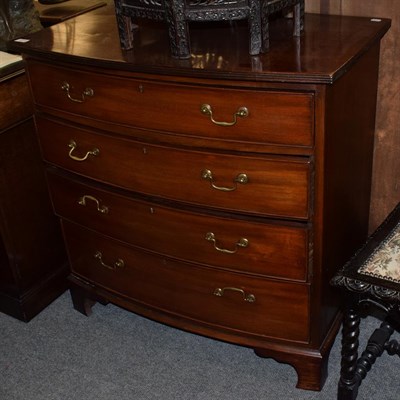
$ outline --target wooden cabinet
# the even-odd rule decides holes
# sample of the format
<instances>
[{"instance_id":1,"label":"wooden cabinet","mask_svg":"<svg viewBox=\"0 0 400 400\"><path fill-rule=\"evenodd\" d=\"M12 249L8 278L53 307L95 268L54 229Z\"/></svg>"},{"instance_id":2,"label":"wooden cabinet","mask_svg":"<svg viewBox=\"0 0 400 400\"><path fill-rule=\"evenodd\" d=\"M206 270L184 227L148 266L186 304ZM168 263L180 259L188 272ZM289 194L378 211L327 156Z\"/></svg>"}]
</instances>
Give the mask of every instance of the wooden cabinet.
<instances>
[{"instance_id":1,"label":"wooden cabinet","mask_svg":"<svg viewBox=\"0 0 400 400\"><path fill-rule=\"evenodd\" d=\"M48 193L32 115L33 109L27 80L21 64L20 68L0 77L0 221L0 311L27 322L52 301L67 289L67 259L58 221L54 217Z\"/></svg>"},{"instance_id":2,"label":"wooden cabinet","mask_svg":"<svg viewBox=\"0 0 400 400\"><path fill-rule=\"evenodd\" d=\"M306 15L304 37L288 39L292 23L286 19L271 25L271 49L267 54L252 59L248 54L245 25L229 30L222 26L191 28L193 55L191 61L171 59L163 24L145 23L133 50L125 53L120 50L114 15L91 14L77 18L74 25L81 34L65 38L59 35L63 26L31 35L29 44L14 44L25 56L35 107L36 125L55 213L60 217L71 266L70 285L75 308L88 315L94 301L111 302L153 319L192 332L254 348L257 354L291 364L298 370L298 388L320 390L326 377L329 353L340 324L338 297L328 281L367 237L380 39L390 27L390 21ZM92 27L101 22L102 33Z\"/></svg>"}]
</instances>

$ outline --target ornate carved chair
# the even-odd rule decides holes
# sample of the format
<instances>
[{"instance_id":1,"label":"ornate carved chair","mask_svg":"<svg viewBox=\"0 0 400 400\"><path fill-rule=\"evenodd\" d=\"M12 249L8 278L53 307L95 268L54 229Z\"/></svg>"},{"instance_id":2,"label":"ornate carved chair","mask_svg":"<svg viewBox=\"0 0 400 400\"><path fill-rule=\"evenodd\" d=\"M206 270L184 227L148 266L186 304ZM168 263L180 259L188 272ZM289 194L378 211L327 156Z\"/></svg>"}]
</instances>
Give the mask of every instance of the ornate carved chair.
<instances>
[{"instance_id":1,"label":"ornate carved chair","mask_svg":"<svg viewBox=\"0 0 400 400\"><path fill-rule=\"evenodd\" d=\"M190 40L188 23L192 21L227 21L248 19L249 29L249 54L256 55L269 50L269 16L285 9L293 8L293 36L300 36L304 23L304 0L114 0L121 45L122 49L129 49L133 47L134 37L133 33L137 19L144 18L158 20L164 20L167 24L172 56L178 58L190 58Z\"/></svg>"},{"instance_id":2,"label":"ornate carved chair","mask_svg":"<svg viewBox=\"0 0 400 400\"><path fill-rule=\"evenodd\" d=\"M386 351L391 355L400 355L400 344L395 340L390 340L392 334L400 329L400 202L383 223L369 238L365 244L332 280L333 285L343 288L346 293L345 309L342 334L342 353L341 369L338 393L338 400L356 399L359 386L378 357ZM360 317L378 311L383 322L370 336L365 349L359 357L358 353Z\"/></svg>"}]
</instances>

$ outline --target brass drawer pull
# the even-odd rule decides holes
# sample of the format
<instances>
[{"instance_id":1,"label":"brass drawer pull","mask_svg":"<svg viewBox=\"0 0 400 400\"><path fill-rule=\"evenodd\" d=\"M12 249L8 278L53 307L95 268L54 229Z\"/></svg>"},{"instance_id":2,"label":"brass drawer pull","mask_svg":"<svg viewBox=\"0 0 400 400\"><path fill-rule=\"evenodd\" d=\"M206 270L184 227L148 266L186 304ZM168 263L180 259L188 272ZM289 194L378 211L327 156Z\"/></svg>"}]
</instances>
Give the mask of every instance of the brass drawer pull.
<instances>
[{"instance_id":1,"label":"brass drawer pull","mask_svg":"<svg viewBox=\"0 0 400 400\"><path fill-rule=\"evenodd\" d=\"M123 260L121 259L117 259L117 261L112 265L111 266L104 263L102 259L102 253L99 251L98 251L94 254L94 258L98 260L102 266L106 268L111 270L115 270L118 268L123 268L124 266L125 265Z\"/></svg>"},{"instance_id":2,"label":"brass drawer pull","mask_svg":"<svg viewBox=\"0 0 400 400\"><path fill-rule=\"evenodd\" d=\"M245 173L241 173L237 175L233 181L235 185L234 186L229 188L227 187L222 187L215 185L213 181L214 179L213 175L211 170L206 169L202 171L201 176L204 179L210 181L211 187L217 190L227 192L233 191L237 189L237 185L238 183L243 184L247 184L249 180L248 177Z\"/></svg>"},{"instance_id":3,"label":"brass drawer pull","mask_svg":"<svg viewBox=\"0 0 400 400\"><path fill-rule=\"evenodd\" d=\"M238 292L242 294L243 298L243 300L250 303L254 303L256 300L256 299L255 295L251 294L252 293L246 294L242 289L234 287L225 287L223 288L217 288L215 289L213 294L216 296L221 297L225 294L223 293L228 290Z\"/></svg>"},{"instance_id":4,"label":"brass drawer pull","mask_svg":"<svg viewBox=\"0 0 400 400\"><path fill-rule=\"evenodd\" d=\"M232 254L236 253L239 247L246 248L249 244L249 243L248 239L244 238L240 238L238 242L234 244L236 246L235 250L229 250L217 247L216 241L215 234L211 232L207 232L205 238L208 242L209 241L213 242L214 246L214 247L217 251L225 253Z\"/></svg>"},{"instance_id":5,"label":"brass drawer pull","mask_svg":"<svg viewBox=\"0 0 400 400\"><path fill-rule=\"evenodd\" d=\"M215 124L219 126L232 126L236 124L237 122L237 117L246 117L250 114L249 113L248 109L245 107L240 107L237 111L237 112L233 114L233 120L232 122L228 122L218 121L214 120L211 106L208 104L202 104L200 108L201 113L210 116L210 120Z\"/></svg>"},{"instance_id":6,"label":"brass drawer pull","mask_svg":"<svg viewBox=\"0 0 400 400\"><path fill-rule=\"evenodd\" d=\"M81 206L86 206L86 201L89 200L90 200L96 203L97 209L100 213L107 214L109 209L108 208L107 206L100 206L99 200L98 200L94 197L90 195L84 195L78 200L78 204L83 205Z\"/></svg>"},{"instance_id":7,"label":"brass drawer pull","mask_svg":"<svg viewBox=\"0 0 400 400\"><path fill-rule=\"evenodd\" d=\"M70 158L76 161L85 161L90 155L93 156L97 156L100 152L98 148L94 148L93 150L87 152L85 156L83 157L79 157L75 156L72 154L73 152L77 147L77 145L75 141L71 139L68 145L68 146L70 149L69 153L68 154Z\"/></svg>"},{"instance_id":8,"label":"brass drawer pull","mask_svg":"<svg viewBox=\"0 0 400 400\"><path fill-rule=\"evenodd\" d=\"M61 86L61 89L67 93L68 98L72 101L77 103L81 103L85 102L87 96L88 97L92 97L94 94L94 90L90 88L85 88L81 95L81 99L72 97L70 91L72 88L72 87L68 82L64 81Z\"/></svg>"}]
</instances>

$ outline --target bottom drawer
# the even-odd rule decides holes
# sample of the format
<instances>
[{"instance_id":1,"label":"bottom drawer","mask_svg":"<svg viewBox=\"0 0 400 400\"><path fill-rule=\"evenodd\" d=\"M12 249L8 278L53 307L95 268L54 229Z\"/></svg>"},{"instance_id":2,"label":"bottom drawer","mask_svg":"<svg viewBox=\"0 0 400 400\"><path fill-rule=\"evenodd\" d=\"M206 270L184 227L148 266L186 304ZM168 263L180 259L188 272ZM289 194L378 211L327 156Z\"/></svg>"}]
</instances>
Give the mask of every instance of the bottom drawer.
<instances>
[{"instance_id":1,"label":"bottom drawer","mask_svg":"<svg viewBox=\"0 0 400 400\"><path fill-rule=\"evenodd\" d=\"M268 337L303 342L309 342L309 287L304 284L276 282L266 279L251 277L243 274L226 272L175 261L157 255L132 248L122 243L63 220L63 226L73 274L88 280L98 286L146 305L183 317L218 327Z\"/></svg>"}]
</instances>

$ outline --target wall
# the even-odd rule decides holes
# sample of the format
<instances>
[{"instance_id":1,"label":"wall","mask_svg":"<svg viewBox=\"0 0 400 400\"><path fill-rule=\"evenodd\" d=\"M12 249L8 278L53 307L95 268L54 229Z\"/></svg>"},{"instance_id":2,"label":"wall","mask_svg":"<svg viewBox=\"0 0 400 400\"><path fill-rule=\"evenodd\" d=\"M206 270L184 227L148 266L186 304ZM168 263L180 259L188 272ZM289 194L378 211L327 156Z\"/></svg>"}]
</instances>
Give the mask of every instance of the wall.
<instances>
[{"instance_id":1,"label":"wall","mask_svg":"<svg viewBox=\"0 0 400 400\"><path fill-rule=\"evenodd\" d=\"M381 59L379 80L374 159L371 212L370 217L370 231L374 229L400 200L400 102L400 55L400 0L306 0L306 12L336 14L388 18L392 18L392 27L383 39L381 45Z\"/></svg>"}]
</instances>

